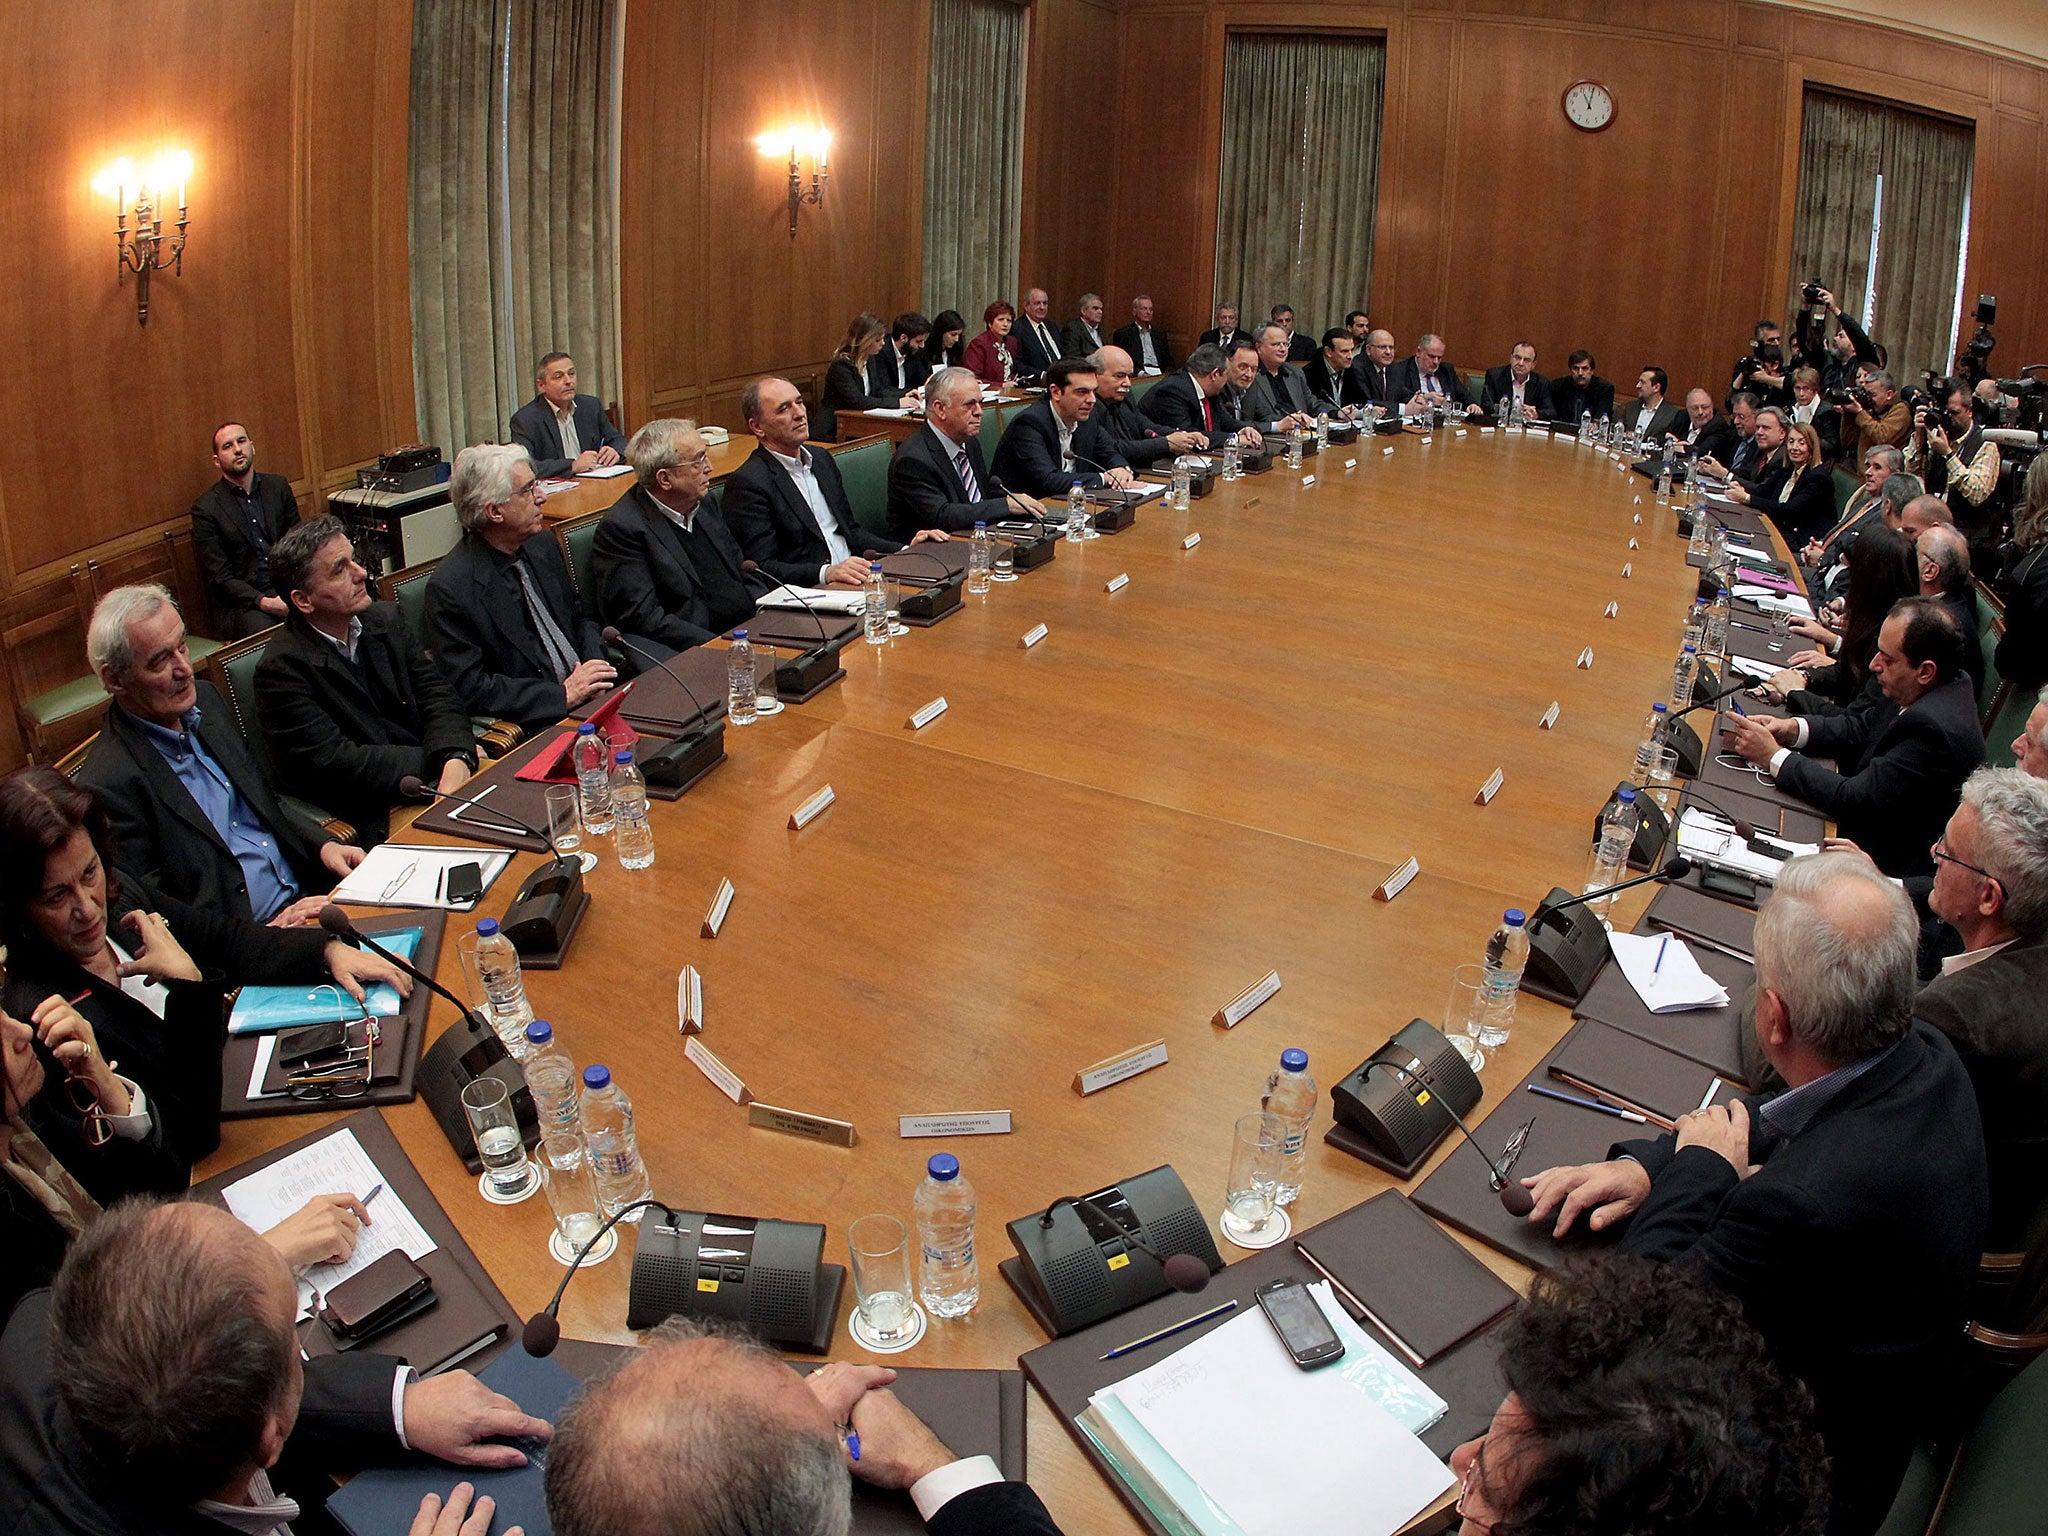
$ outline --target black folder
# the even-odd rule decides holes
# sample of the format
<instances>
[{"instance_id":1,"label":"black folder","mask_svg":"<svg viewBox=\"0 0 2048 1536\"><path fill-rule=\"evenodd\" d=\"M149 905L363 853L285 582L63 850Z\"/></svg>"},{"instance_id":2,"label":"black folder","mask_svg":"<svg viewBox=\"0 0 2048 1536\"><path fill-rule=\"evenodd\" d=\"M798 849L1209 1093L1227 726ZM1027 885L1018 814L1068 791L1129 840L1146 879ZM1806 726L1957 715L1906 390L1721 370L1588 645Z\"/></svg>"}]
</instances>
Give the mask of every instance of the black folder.
<instances>
[{"instance_id":1,"label":"black folder","mask_svg":"<svg viewBox=\"0 0 2048 1536\"><path fill-rule=\"evenodd\" d=\"M1756 910L1683 885L1673 884L1662 888L1646 910L1644 932L1652 928L1673 932L1702 942L1703 949L1731 954L1746 961L1753 960ZM1726 986L1727 980L1720 972L1710 972Z\"/></svg>"},{"instance_id":2,"label":"black folder","mask_svg":"<svg viewBox=\"0 0 2048 1536\"><path fill-rule=\"evenodd\" d=\"M1724 1103L1739 1094L1739 1087L1714 1069L1638 1036L1592 1020L1582 1021L1550 1056L1548 1070L1556 1088L1638 1111L1665 1130L1680 1116L1712 1103Z\"/></svg>"}]
</instances>

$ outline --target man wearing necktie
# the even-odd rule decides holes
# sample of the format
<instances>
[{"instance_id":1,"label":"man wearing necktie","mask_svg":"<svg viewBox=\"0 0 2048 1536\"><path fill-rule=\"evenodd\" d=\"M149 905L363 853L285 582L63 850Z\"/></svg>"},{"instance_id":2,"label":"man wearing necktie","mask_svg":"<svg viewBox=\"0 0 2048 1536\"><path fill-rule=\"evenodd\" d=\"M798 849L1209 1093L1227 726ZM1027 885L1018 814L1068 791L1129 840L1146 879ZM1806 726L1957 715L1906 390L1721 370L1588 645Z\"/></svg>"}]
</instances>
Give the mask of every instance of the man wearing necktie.
<instances>
[{"instance_id":1,"label":"man wearing necktie","mask_svg":"<svg viewBox=\"0 0 2048 1536\"><path fill-rule=\"evenodd\" d=\"M1008 515L1043 516L1043 507L1032 497L1003 487L986 469L979 441L983 410L978 379L965 368L947 368L935 373L926 386L926 427L898 445L889 472L887 524L891 536L908 543L924 528L968 533L976 522L994 522Z\"/></svg>"},{"instance_id":2,"label":"man wearing necktie","mask_svg":"<svg viewBox=\"0 0 2048 1536\"><path fill-rule=\"evenodd\" d=\"M1019 343L1018 365L1021 375L1033 378L1042 376L1049 367L1062 356L1061 345L1048 322L1049 298L1045 290L1032 287L1025 296L1022 319L1015 332Z\"/></svg>"}]
</instances>

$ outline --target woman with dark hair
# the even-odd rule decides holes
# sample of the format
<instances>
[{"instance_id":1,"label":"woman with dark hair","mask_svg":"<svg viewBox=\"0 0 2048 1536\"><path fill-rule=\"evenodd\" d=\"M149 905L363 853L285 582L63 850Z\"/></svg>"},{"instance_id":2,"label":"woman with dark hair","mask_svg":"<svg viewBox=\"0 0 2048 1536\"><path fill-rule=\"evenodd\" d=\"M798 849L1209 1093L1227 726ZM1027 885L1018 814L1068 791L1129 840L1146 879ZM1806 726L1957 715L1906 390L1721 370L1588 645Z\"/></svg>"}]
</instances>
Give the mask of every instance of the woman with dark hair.
<instances>
[{"instance_id":1,"label":"woman with dark hair","mask_svg":"<svg viewBox=\"0 0 2048 1536\"><path fill-rule=\"evenodd\" d=\"M836 413L840 410L892 409L901 405L905 397L897 394L875 394L870 391L868 364L887 341L887 327L879 316L866 311L850 320L846 332L829 365L824 386L821 419L812 423L820 430L813 433L815 440L837 441Z\"/></svg>"},{"instance_id":2,"label":"woman with dark hair","mask_svg":"<svg viewBox=\"0 0 2048 1536\"><path fill-rule=\"evenodd\" d=\"M380 957L363 953L313 928L274 929L167 898L132 877L117 877L109 819L90 793L49 768L30 767L0 779L0 942L7 946L8 966L0 1008L41 1028L47 1008L60 1003L76 1012L103 1049L146 1094L172 1153L190 1164L218 1147L227 990L246 983L276 984L331 978L360 1001L364 984L385 979L409 993L411 982Z\"/></svg>"},{"instance_id":3,"label":"woman with dark hair","mask_svg":"<svg viewBox=\"0 0 2048 1536\"><path fill-rule=\"evenodd\" d=\"M932 322L933 327L923 355L930 373L946 366L962 366L965 350L965 320L960 312L948 309L940 312Z\"/></svg>"},{"instance_id":4,"label":"woman with dark hair","mask_svg":"<svg viewBox=\"0 0 2048 1536\"><path fill-rule=\"evenodd\" d=\"M1839 634L1812 620L1795 620L1794 631L1815 642L1815 648L1791 657L1788 670L1775 674L1771 683L1786 695L1787 707L1804 714L1838 713L1871 686L1870 664L1876 650L1879 631L1896 600L1917 593L1919 585L1912 544L1900 533L1880 524L1862 532L1847 554L1848 577L1843 623Z\"/></svg>"},{"instance_id":5,"label":"woman with dark hair","mask_svg":"<svg viewBox=\"0 0 2048 1536\"><path fill-rule=\"evenodd\" d=\"M984 312L985 331L968 344L961 364L974 373L988 388L1003 388L1011 382L1016 372L1019 342L1010 334L1016 311L1008 302L1000 299L988 305Z\"/></svg>"}]
</instances>

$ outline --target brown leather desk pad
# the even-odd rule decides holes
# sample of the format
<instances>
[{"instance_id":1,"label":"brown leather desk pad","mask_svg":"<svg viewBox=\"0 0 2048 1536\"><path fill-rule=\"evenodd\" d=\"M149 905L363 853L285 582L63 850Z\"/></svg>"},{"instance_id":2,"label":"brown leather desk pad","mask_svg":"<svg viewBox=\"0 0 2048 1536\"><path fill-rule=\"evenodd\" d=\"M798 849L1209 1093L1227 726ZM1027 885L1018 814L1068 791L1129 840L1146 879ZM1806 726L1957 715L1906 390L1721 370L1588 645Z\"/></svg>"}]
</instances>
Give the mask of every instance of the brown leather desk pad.
<instances>
[{"instance_id":1,"label":"brown leather desk pad","mask_svg":"<svg viewBox=\"0 0 2048 1536\"><path fill-rule=\"evenodd\" d=\"M1742 1051L1742 1005L1754 978L1751 963L1695 943L1691 948L1702 969L1730 993L1730 1003L1719 1008L1655 1014L1646 1008L1615 963L1606 963L1574 1012L1577 1018L1601 1024L1650 1043L1737 1083L1745 1081ZM1647 934L1662 932L1647 915L1636 931Z\"/></svg>"}]
</instances>

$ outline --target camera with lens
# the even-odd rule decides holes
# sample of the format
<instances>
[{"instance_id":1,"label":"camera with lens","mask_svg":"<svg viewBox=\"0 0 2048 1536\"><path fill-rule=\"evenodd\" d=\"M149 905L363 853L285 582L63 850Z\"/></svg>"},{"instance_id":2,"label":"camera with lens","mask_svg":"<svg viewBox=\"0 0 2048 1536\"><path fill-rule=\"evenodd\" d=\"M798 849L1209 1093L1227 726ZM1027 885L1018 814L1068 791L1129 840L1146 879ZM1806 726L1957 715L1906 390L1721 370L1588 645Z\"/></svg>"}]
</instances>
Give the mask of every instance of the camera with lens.
<instances>
[{"instance_id":1,"label":"camera with lens","mask_svg":"<svg viewBox=\"0 0 2048 1536\"><path fill-rule=\"evenodd\" d=\"M1810 306L1819 306L1822 302L1821 295L1826 291L1825 286L1817 277L1804 283L1801 290L1803 302Z\"/></svg>"}]
</instances>

